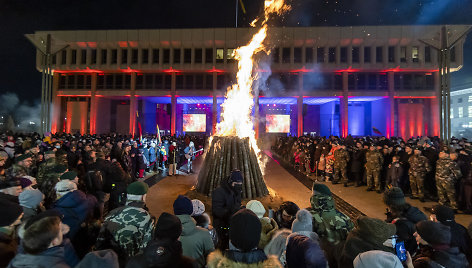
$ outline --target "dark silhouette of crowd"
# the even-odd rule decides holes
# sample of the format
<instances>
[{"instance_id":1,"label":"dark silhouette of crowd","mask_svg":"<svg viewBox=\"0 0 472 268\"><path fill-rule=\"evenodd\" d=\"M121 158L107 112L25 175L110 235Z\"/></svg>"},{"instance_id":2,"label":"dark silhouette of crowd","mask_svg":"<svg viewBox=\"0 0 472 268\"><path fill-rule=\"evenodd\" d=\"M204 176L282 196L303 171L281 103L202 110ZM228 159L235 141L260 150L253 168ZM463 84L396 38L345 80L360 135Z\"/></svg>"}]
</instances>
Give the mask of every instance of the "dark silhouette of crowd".
<instances>
[{"instance_id":1,"label":"dark silhouette of crowd","mask_svg":"<svg viewBox=\"0 0 472 268\"><path fill-rule=\"evenodd\" d=\"M384 220L363 216L352 220L336 208L331 190L325 183L314 182L309 207L304 209L290 201L285 201L279 208L271 209L258 200L243 201L241 195L244 177L239 170L233 170L213 192L211 213L207 213L202 201L181 195L177 196L173 204L173 213L151 214L146 204L149 187L147 179L150 175L165 176L192 172L192 162L198 149L204 147L205 137L189 136L146 136L141 139L118 135L85 135L59 134L43 137L35 133L25 134L3 133L0 139L0 267L235 267L467 267L471 258L471 240L467 229L454 221L455 210L448 194L444 197L449 201L432 207L430 219L417 208L407 203L404 195L412 192L405 182L405 170L410 170L399 153L388 158L376 152L376 145L385 142L389 151L389 143L399 140L380 139L369 141L370 153L364 151L364 144L358 147L366 156L354 156L350 139L341 140L301 138L279 138L273 150L306 172L315 174L315 180L332 180L349 186L353 182L361 185L366 175L371 190L383 192L384 202L388 212ZM329 158L331 153L338 157L338 162L321 167L321 157ZM418 190L415 194L420 198L430 198L432 192ZM451 151L443 149L439 159L451 160ZM397 245L403 243L405 260L401 261ZM448 173L436 167L435 172L445 179ZM370 159L383 167L367 164L364 159ZM465 150L468 142L458 141L458 145ZM346 151L331 152L334 146ZM418 171L407 175L421 177ZM454 166L447 162L448 170L454 170ZM318 143L324 148L317 152ZM431 172L424 163L425 172ZM353 139L354 148L359 140ZM427 177L423 186L427 189ZM354 159L361 162L353 165Z\"/></svg>"}]
</instances>

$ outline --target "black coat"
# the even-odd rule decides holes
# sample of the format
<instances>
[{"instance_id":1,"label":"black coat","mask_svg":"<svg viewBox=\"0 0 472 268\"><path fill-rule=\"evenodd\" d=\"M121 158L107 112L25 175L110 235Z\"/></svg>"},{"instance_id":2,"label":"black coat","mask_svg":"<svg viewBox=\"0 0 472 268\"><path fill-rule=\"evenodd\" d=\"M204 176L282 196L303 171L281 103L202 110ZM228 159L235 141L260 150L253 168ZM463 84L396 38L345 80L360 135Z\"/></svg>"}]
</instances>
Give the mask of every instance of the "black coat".
<instances>
[{"instance_id":1,"label":"black coat","mask_svg":"<svg viewBox=\"0 0 472 268\"><path fill-rule=\"evenodd\" d=\"M472 259L472 240L468 233L467 229L463 226L459 224L454 221L449 222L446 221L441 223L448 226L451 228L451 246L454 247L458 247L460 251L466 255L469 259Z\"/></svg>"},{"instance_id":2,"label":"black coat","mask_svg":"<svg viewBox=\"0 0 472 268\"><path fill-rule=\"evenodd\" d=\"M435 250L428 246L423 246L419 254L414 258L413 263L414 267L438 267L437 264L439 264L443 267L465 268L469 266L468 262L464 254L456 247L440 250Z\"/></svg>"},{"instance_id":3,"label":"black coat","mask_svg":"<svg viewBox=\"0 0 472 268\"><path fill-rule=\"evenodd\" d=\"M241 194L235 193L232 189L228 182L229 178L227 180L223 180L220 186L215 189L212 194L212 214L214 222L215 227L228 227L231 216L241 208Z\"/></svg>"},{"instance_id":4,"label":"black coat","mask_svg":"<svg viewBox=\"0 0 472 268\"><path fill-rule=\"evenodd\" d=\"M362 172L364 167L365 159L365 151L362 149L357 149L353 151L351 161L351 172L356 173Z\"/></svg>"},{"instance_id":5,"label":"black coat","mask_svg":"<svg viewBox=\"0 0 472 268\"><path fill-rule=\"evenodd\" d=\"M388 217L386 221L396 225L396 232L399 241L403 241L407 250L412 256L416 252L417 248L417 243L414 234L416 231L416 223L423 220L427 220L427 216L416 207L410 206L403 213L400 217L393 219Z\"/></svg>"}]
</instances>

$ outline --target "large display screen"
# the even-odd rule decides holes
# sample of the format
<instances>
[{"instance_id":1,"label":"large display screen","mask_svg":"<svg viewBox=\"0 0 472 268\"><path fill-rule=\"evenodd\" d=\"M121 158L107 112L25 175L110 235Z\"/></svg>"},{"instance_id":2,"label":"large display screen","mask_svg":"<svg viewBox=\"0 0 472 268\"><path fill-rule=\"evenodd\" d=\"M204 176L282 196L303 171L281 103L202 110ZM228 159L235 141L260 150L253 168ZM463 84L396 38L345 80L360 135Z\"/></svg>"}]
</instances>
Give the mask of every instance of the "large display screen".
<instances>
[{"instance_id":1,"label":"large display screen","mask_svg":"<svg viewBox=\"0 0 472 268\"><path fill-rule=\"evenodd\" d=\"M266 115L266 132L269 133L289 133L290 131L290 115L286 115L270 114L271 115Z\"/></svg>"},{"instance_id":2,"label":"large display screen","mask_svg":"<svg viewBox=\"0 0 472 268\"><path fill-rule=\"evenodd\" d=\"M206 132L206 114L184 114L183 117L183 131L186 132Z\"/></svg>"}]
</instances>

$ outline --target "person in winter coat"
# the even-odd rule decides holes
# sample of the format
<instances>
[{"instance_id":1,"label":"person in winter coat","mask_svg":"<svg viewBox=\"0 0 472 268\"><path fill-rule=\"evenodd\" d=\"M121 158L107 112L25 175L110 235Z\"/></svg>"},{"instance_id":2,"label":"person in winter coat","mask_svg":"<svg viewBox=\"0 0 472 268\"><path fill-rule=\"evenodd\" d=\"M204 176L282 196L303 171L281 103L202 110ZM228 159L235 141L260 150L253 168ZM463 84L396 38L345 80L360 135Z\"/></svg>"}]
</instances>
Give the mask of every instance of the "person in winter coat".
<instances>
[{"instance_id":1,"label":"person in winter coat","mask_svg":"<svg viewBox=\"0 0 472 268\"><path fill-rule=\"evenodd\" d=\"M262 203L256 200L251 200L246 204L246 208L252 211L257 215L260 220L262 227L261 238L258 245L259 248L262 249L271 241L272 237L277 230L278 230L278 226L275 220L267 217L263 217L266 211Z\"/></svg>"},{"instance_id":2,"label":"person in winter coat","mask_svg":"<svg viewBox=\"0 0 472 268\"><path fill-rule=\"evenodd\" d=\"M414 255L417 249L417 244L414 235L416 231L415 224L423 220L427 220L427 216L416 207L412 206L406 202L404 195L401 189L397 187L394 187L384 192L383 200L387 207L387 217L386 222L395 224L396 228L396 234L398 237L398 241L403 241L408 252L412 255Z\"/></svg>"},{"instance_id":3,"label":"person in winter coat","mask_svg":"<svg viewBox=\"0 0 472 268\"><path fill-rule=\"evenodd\" d=\"M466 228L455 221L455 215L453 210L449 207L442 205L435 205L432 209L431 220L438 222L450 227L451 235L451 247L458 247L461 252L465 254L470 262L472 261L472 240L468 233Z\"/></svg>"},{"instance_id":4,"label":"person in winter coat","mask_svg":"<svg viewBox=\"0 0 472 268\"><path fill-rule=\"evenodd\" d=\"M386 186L390 185L394 187L399 187L401 182L401 178L403 174L403 167L400 163L399 160L399 156L393 156L392 161L388 166L386 181Z\"/></svg>"},{"instance_id":5,"label":"person in winter coat","mask_svg":"<svg viewBox=\"0 0 472 268\"><path fill-rule=\"evenodd\" d=\"M110 192L110 198L108 206L109 211L114 209L125 204L126 198L126 189L128 185L131 181L130 175L124 170L119 162L112 162L110 169L110 175L105 182L104 189L105 192Z\"/></svg>"},{"instance_id":6,"label":"person in winter coat","mask_svg":"<svg viewBox=\"0 0 472 268\"><path fill-rule=\"evenodd\" d=\"M394 224L387 223L381 220L364 216L360 216L356 221L356 228L351 231L348 236L342 250L338 267L353 267L353 262L358 254L372 250L381 250L386 252L395 253L392 243L390 240L396 233L396 228Z\"/></svg>"},{"instance_id":7,"label":"person in winter coat","mask_svg":"<svg viewBox=\"0 0 472 268\"><path fill-rule=\"evenodd\" d=\"M363 148L362 149L362 144L358 142L352 154L351 165L351 172L353 175L356 187L358 187L362 185L362 181L365 161L365 152Z\"/></svg>"},{"instance_id":8,"label":"person in winter coat","mask_svg":"<svg viewBox=\"0 0 472 268\"><path fill-rule=\"evenodd\" d=\"M287 268L297 268L320 267L318 268L328 267L328 264L324 255L324 253L317 241L313 240L306 236L295 233L292 233L287 239L286 254Z\"/></svg>"},{"instance_id":9,"label":"person in winter coat","mask_svg":"<svg viewBox=\"0 0 472 268\"><path fill-rule=\"evenodd\" d=\"M206 263L206 258L210 252L214 251L214 245L208 230L196 226L195 220L190 216L193 211L193 205L191 200L185 196L179 195L173 204L174 214L178 217L182 224L182 233L179 239L182 244L183 251L183 255L195 259L199 267L204 267Z\"/></svg>"},{"instance_id":10,"label":"person in winter coat","mask_svg":"<svg viewBox=\"0 0 472 268\"><path fill-rule=\"evenodd\" d=\"M144 267L176 268L194 268L198 267L196 261L183 255L182 243L178 240L182 232L182 225L178 217L169 213L163 212L159 218L158 218L154 234L154 238L143 251L143 252L131 258L126 265L127 268Z\"/></svg>"},{"instance_id":11,"label":"person in winter coat","mask_svg":"<svg viewBox=\"0 0 472 268\"><path fill-rule=\"evenodd\" d=\"M16 255L18 246L18 242L15 231L17 226L21 223L21 219L23 215L22 207L16 203L0 198L0 260L0 267L6 267L10 261Z\"/></svg>"},{"instance_id":12,"label":"person in winter coat","mask_svg":"<svg viewBox=\"0 0 472 268\"><path fill-rule=\"evenodd\" d=\"M450 246L451 236L450 227L444 225L440 223L426 220L427 221L422 221L416 224L417 231L415 235L417 242L420 247L420 251L411 261L411 257L407 259L407 266L416 268L425 267L444 267L465 268L469 266L466 256L460 252L459 248Z\"/></svg>"},{"instance_id":13,"label":"person in winter coat","mask_svg":"<svg viewBox=\"0 0 472 268\"><path fill-rule=\"evenodd\" d=\"M177 168L180 156L178 150L178 148L176 142L172 142L171 146L169 148L169 176L177 175Z\"/></svg>"},{"instance_id":14,"label":"person in winter coat","mask_svg":"<svg viewBox=\"0 0 472 268\"><path fill-rule=\"evenodd\" d=\"M293 221L295 220L296 214L300 209L296 204L290 201L284 201L277 211L274 212L274 218L280 228L283 228L290 229L292 226Z\"/></svg>"},{"instance_id":15,"label":"person in winter coat","mask_svg":"<svg viewBox=\"0 0 472 268\"><path fill-rule=\"evenodd\" d=\"M64 247L61 246L63 238L63 231L68 229L61 222L59 217L54 216L52 217L45 217L39 220L26 229L22 240L22 244L25 252L16 255L11 261L8 266L9 268L20 267L27 267L36 268L47 267L64 268L71 267L65 263Z\"/></svg>"},{"instance_id":16,"label":"person in winter coat","mask_svg":"<svg viewBox=\"0 0 472 268\"><path fill-rule=\"evenodd\" d=\"M285 267L286 263L286 250L287 240L288 236L292 233L290 230L284 229L280 229L274 233L272 240L268 243L264 249L264 253L265 252L267 256L272 255L273 255L277 256L281 264Z\"/></svg>"},{"instance_id":17,"label":"person in winter coat","mask_svg":"<svg viewBox=\"0 0 472 268\"><path fill-rule=\"evenodd\" d=\"M147 166L147 160L144 155L143 149L139 148L136 155L136 167L137 177L140 179L144 179L145 174L145 170Z\"/></svg>"},{"instance_id":18,"label":"person in winter coat","mask_svg":"<svg viewBox=\"0 0 472 268\"><path fill-rule=\"evenodd\" d=\"M193 199L192 202L193 207L192 218L196 221L196 225L205 229L208 230L209 233L212 239L213 243L215 247L218 245L218 237L215 228L212 226L210 217L205 211L205 205L201 201L197 199Z\"/></svg>"},{"instance_id":19,"label":"person in winter coat","mask_svg":"<svg viewBox=\"0 0 472 268\"><path fill-rule=\"evenodd\" d=\"M222 180L221 185L214 190L212 194L212 214L215 227L217 231L220 242L218 246L219 249L227 249L229 245L228 230L230 220L231 216L241 208L241 199L243 178L242 173L238 170L233 170L228 179Z\"/></svg>"},{"instance_id":20,"label":"person in winter coat","mask_svg":"<svg viewBox=\"0 0 472 268\"><path fill-rule=\"evenodd\" d=\"M361 253L354 259L353 264L354 268L383 268L387 267L392 268L403 268L402 262L400 260L396 255L392 253L379 250L373 250Z\"/></svg>"},{"instance_id":21,"label":"person in winter coat","mask_svg":"<svg viewBox=\"0 0 472 268\"><path fill-rule=\"evenodd\" d=\"M306 236L318 242L319 238L317 234L313 231L312 217L311 213L307 210L306 209L302 209L297 212L296 217L296 218L293 222L291 230L292 232L297 234Z\"/></svg>"},{"instance_id":22,"label":"person in winter coat","mask_svg":"<svg viewBox=\"0 0 472 268\"><path fill-rule=\"evenodd\" d=\"M19 202L23 209L24 214L22 222L23 221L27 220L31 217L36 215L41 212L45 210L45 209L42 205L42 204L44 200L44 194L39 191L40 190L34 189L30 189L32 190L26 190L19 194Z\"/></svg>"},{"instance_id":23,"label":"person in winter coat","mask_svg":"<svg viewBox=\"0 0 472 268\"><path fill-rule=\"evenodd\" d=\"M152 141L148 150L148 155L146 155L146 156L149 161L149 169L155 171L157 171L157 157L156 144L153 142Z\"/></svg>"},{"instance_id":24,"label":"person in winter coat","mask_svg":"<svg viewBox=\"0 0 472 268\"><path fill-rule=\"evenodd\" d=\"M207 264L207 268L233 267L248 268L262 268L264 267L279 268L283 267L278 260L276 256L267 256L263 250L257 248L260 239L260 235L262 228L260 221L256 215L251 211L247 209L241 209L231 217L229 234L230 242L230 249L223 252L219 251L213 252L208 256Z\"/></svg>"}]
</instances>

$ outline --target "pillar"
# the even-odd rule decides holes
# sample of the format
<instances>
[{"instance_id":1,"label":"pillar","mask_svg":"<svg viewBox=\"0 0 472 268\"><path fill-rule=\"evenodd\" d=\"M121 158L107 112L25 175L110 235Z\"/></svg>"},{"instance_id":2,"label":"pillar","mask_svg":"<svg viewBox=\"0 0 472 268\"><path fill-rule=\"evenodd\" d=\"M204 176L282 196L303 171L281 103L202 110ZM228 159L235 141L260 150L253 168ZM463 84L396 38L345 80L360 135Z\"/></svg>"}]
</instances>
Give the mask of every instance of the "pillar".
<instances>
[{"instance_id":1,"label":"pillar","mask_svg":"<svg viewBox=\"0 0 472 268\"><path fill-rule=\"evenodd\" d=\"M53 74L52 97L52 109L51 128L51 132L53 133L62 132L61 123L61 109L62 107L61 102L61 98L62 97L58 96L59 76L60 74L56 72L56 73Z\"/></svg>"},{"instance_id":2,"label":"pillar","mask_svg":"<svg viewBox=\"0 0 472 268\"><path fill-rule=\"evenodd\" d=\"M98 106L96 94L97 77L97 73L92 73L91 80L91 97L89 121L90 121L89 132L91 134L96 134L96 128L97 114Z\"/></svg>"},{"instance_id":3,"label":"pillar","mask_svg":"<svg viewBox=\"0 0 472 268\"><path fill-rule=\"evenodd\" d=\"M135 94L136 84L136 73L131 73L131 80L130 99L130 119L129 132L134 138L134 136L136 132L137 103L137 99Z\"/></svg>"},{"instance_id":4,"label":"pillar","mask_svg":"<svg viewBox=\"0 0 472 268\"><path fill-rule=\"evenodd\" d=\"M441 121L441 106L440 101L441 97L440 86L440 75L439 71L433 73L434 77L434 87L435 97L436 98L432 99L431 105L432 105L431 109L432 123L434 135L440 136L441 135L440 131Z\"/></svg>"},{"instance_id":5,"label":"pillar","mask_svg":"<svg viewBox=\"0 0 472 268\"><path fill-rule=\"evenodd\" d=\"M171 135L175 135L176 133L176 110L177 106L175 84L176 86L176 77L175 72L172 72L171 81Z\"/></svg>"},{"instance_id":6,"label":"pillar","mask_svg":"<svg viewBox=\"0 0 472 268\"><path fill-rule=\"evenodd\" d=\"M297 99L297 135L298 137L303 136L304 129L303 128L303 77L302 73L299 73L298 76L298 89L299 95Z\"/></svg>"},{"instance_id":7,"label":"pillar","mask_svg":"<svg viewBox=\"0 0 472 268\"><path fill-rule=\"evenodd\" d=\"M395 91L394 78L394 72L388 72L388 89L389 105L390 113L389 111L389 116L387 119L387 131L390 132L386 134L388 138L395 136L395 108L394 89Z\"/></svg>"},{"instance_id":8,"label":"pillar","mask_svg":"<svg viewBox=\"0 0 472 268\"><path fill-rule=\"evenodd\" d=\"M217 98L216 79L216 72L213 72L212 76L213 92L212 112L212 135L215 135L216 131L218 115L218 105Z\"/></svg>"},{"instance_id":9,"label":"pillar","mask_svg":"<svg viewBox=\"0 0 472 268\"><path fill-rule=\"evenodd\" d=\"M340 98L340 118L341 136L345 138L348 134L348 71L347 73L346 71L342 73L342 90L343 88L342 98Z\"/></svg>"}]
</instances>

